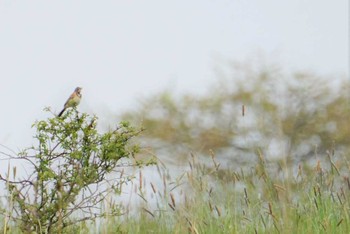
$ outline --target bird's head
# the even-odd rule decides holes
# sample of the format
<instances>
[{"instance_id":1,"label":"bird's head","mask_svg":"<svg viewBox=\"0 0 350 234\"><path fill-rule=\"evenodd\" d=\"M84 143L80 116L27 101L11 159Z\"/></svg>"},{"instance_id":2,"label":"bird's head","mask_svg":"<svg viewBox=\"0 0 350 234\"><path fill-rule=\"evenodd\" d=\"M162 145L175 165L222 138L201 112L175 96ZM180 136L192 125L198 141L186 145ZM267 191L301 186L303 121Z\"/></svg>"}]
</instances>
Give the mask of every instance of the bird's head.
<instances>
[{"instance_id":1,"label":"bird's head","mask_svg":"<svg viewBox=\"0 0 350 234\"><path fill-rule=\"evenodd\" d=\"M82 89L81 87L77 87L75 90L76 93L80 94Z\"/></svg>"}]
</instances>

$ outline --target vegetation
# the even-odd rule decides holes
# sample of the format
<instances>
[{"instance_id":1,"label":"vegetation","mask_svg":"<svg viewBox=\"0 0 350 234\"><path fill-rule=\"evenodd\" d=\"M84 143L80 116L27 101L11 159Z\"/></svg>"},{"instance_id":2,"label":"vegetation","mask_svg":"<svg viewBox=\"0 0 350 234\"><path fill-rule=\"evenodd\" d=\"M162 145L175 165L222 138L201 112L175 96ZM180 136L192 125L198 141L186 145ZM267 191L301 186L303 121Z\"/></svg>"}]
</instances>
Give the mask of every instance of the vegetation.
<instances>
[{"instance_id":1,"label":"vegetation","mask_svg":"<svg viewBox=\"0 0 350 234\"><path fill-rule=\"evenodd\" d=\"M136 110L124 113L122 117L135 125L141 123L145 131L138 138L142 146L158 157L158 164L145 168L152 170L134 169L135 181L125 176L120 159L130 156L138 157L139 147L129 140L141 131L123 122L118 128L103 134L98 134L93 118L75 111L67 112L62 119L54 118L36 123L38 146L25 151L19 156L33 167L34 173L24 180L10 179L10 172L3 178L9 192L4 211L3 233L16 232L15 225L21 224L19 232L66 233L129 233L350 233L350 173L349 148L350 130L348 122L350 118L348 92L350 82L341 78L333 79L308 73L283 74L280 69L272 69L236 64L232 70L219 70L221 78L202 96L178 95L168 91L144 99ZM102 204L108 195L117 198L127 189L131 190L129 204L125 199L112 201L107 210ZM112 179L106 180L111 173ZM34 199L28 194L35 194ZM15 169L12 174L16 177Z\"/></svg>"},{"instance_id":2,"label":"vegetation","mask_svg":"<svg viewBox=\"0 0 350 234\"><path fill-rule=\"evenodd\" d=\"M92 118L85 114L80 114L74 109L59 117L55 116L46 120L38 121L34 125L37 131L36 138L38 145L25 150L15 157L9 156L13 159L19 159L24 161L32 171L25 179L16 179L16 167L13 171L14 179L10 179L10 170L6 177L0 177L5 182L8 193L7 206L3 212L6 218L3 225L5 231L9 226L9 221L13 221L22 232L28 233L32 232L39 233L57 233L86 220L94 220L98 217L103 217L107 215L120 215L120 210L118 204L109 204L108 209L101 208L101 204L111 192L120 193L121 185L130 179L121 176L117 179L108 179L107 175L114 171L120 174L122 170L116 170L122 158L128 157L138 152L138 146L129 144L130 140L141 131L131 127L128 123L122 123L114 130L101 134L96 131L97 117Z\"/></svg>"},{"instance_id":3,"label":"vegetation","mask_svg":"<svg viewBox=\"0 0 350 234\"><path fill-rule=\"evenodd\" d=\"M350 119L349 104L349 81L344 78L322 77L308 73L283 74L279 69L269 69L245 65L235 69L220 73L221 78L211 86L206 94L200 96L188 95L179 96L167 91L143 100L137 110L125 114L124 118L137 123L142 122L147 131L142 136L148 142L156 142L155 147L171 158L175 157L186 162L187 154L192 151L206 156L209 150L214 150L234 164L250 163L256 150L260 150L267 156L282 159L291 166L311 158L317 155L326 155L328 149L334 148L340 154L350 154L350 129L348 121Z\"/></svg>"},{"instance_id":4,"label":"vegetation","mask_svg":"<svg viewBox=\"0 0 350 234\"><path fill-rule=\"evenodd\" d=\"M349 161L333 161L331 156L325 164L318 162L314 165L300 165L294 176L290 176L284 168L267 160L263 155L257 154L258 161L250 168L238 170L223 170L212 154L212 166L204 165L196 156L192 156L187 171L175 180L168 180L162 172L158 174L165 182L159 188L150 183L143 186L143 194L148 192L154 194L142 202L138 217L132 216L123 221L117 219L112 222L105 233L116 231L120 233L292 233L349 233L350 229L349 211L350 207L350 199ZM273 172L269 169L269 165L281 169Z\"/></svg>"},{"instance_id":5,"label":"vegetation","mask_svg":"<svg viewBox=\"0 0 350 234\"><path fill-rule=\"evenodd\" d=\"M349 233L349 162L350 144L348 80L340 77L333 79L308 73L283 74L280 69L255 67L244 64L235 66L234 70L220 70L220 79L202 96L186 95L180 96L168 91L142 101L138 109L125 114L124 118L137 122L142 122L147 131L142 135L143 140L154 147L156 155L169 166L174 162L185 170L190 152L195 152L197 163L190 161L190 167L186 172L166 181L168 174L160 173L153 183L162 187L157 190L158 198L153 200L156 206L151 206L152 200L145 202L138 219L130 218L129 223L122 223L125 233L184 233L188 231L192 233ZM210 152L215 152L216 163L208 164ZM164 191L164 183L171 187L171 191ZM169 169L173 175L175 170Z\"/></svg>"}]
</instances>

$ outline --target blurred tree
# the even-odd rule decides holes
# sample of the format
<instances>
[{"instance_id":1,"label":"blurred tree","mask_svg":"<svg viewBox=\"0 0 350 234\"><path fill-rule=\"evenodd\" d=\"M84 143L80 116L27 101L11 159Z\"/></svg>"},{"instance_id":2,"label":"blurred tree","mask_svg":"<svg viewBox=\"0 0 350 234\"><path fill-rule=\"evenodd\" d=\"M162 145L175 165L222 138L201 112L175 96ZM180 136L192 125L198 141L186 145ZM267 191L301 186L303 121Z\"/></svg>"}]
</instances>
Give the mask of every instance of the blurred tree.
<instances>
[{"instance_id":1,"label":"blurred tree","mask_svg":"<svg viewBox=\"0 0 350 234\"><path fill-rule=\"evenodd\" d=\"M348 97L349 85L348 80L322 77L309 73L297 73L290 75L285 75L277 68L257 68L246 66L236 66L230 71L222 74L218 82L211 86L206 94L201 96L188 95L176 96L172 93L167 91L142 101L138 110L125 113L123 117L138 122L142 122L146 130L143 136L144 141L156 148L160 154L172 159L180 159L191 151L203 153L207 155L209 150L214 150L218 156L223 156L231 161L241 163L249 161L258 148L266 155L278 158L285 158L288 164L294 162L307 159L316 154L322 154L331 149L336 149L340 152L349 152L349 146L350 135L348 122L350 118Z\"/></svg>"}]
</instances>

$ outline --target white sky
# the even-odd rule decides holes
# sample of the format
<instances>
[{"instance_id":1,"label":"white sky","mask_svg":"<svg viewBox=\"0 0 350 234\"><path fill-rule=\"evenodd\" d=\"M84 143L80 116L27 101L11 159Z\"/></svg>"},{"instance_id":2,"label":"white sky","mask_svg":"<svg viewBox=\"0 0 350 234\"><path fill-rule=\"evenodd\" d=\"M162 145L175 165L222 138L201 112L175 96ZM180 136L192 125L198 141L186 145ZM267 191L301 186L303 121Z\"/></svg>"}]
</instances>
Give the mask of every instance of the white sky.
<instances>
[{"instance_id":1,"label":"white sky","mask_svg":"<svg viewBox=\"0 0 350 234\"><path fill-rule=\"evenodd\" d=\"M15 149L20 149L32 143L30 126L35 120L44 118L43 107L50 106L58 113L67 98L77 85L83 87L83 99L79 109L102 116L105 110L116 112L134 105L138 99L155 93L160 90L174 86L181 91L201 92L215 79L213 68L217 58L231 59L241 61L252 59L259 53L263 53L266 58L289 70L301 69L314 71L320 74L333 74L348 75L349 29L349 10L348 1L344 0L331 1L327 0L290 1L270 0L179 0L171 1L157 0L137 1L127 0L93 1L89 0L79 1L64 0L56 1L10 1L0 0L0 97L2 109L0 125L0 143Z\"/></svg>"}]
</instances>

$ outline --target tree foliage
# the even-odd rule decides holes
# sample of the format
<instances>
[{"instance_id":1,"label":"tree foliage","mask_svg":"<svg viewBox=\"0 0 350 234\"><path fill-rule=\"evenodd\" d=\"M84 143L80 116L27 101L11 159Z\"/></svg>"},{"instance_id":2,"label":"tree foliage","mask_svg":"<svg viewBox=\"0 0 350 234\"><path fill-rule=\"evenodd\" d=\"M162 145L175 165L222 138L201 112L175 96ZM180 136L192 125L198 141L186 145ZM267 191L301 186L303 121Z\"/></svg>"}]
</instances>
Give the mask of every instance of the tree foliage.
<instances>
[{"instance_id":1,"label":"tree foliage","mask_svg":"<svg viewBox=\"0 0 350 234\"><path fill-rule=\"evenodd\" d=\"M158 146L158 150L164 149L171 158L181 158L180 155L187 156L190 151L201 152L207 155L209 150L215 150L218 157L224 157L236 163L249 161L257 149L268 156L279 158L286 158L288 163L304 160L318 154L322 155L331 149L335 149L339 152L349 152L350 135L349 126L349 103L348 99L349 85L348 81L343 78L321 77L311 73L301 72L290 74L283 74L280 69L249 66L235 66L234 69L222 72L219 79L209 87L206 94L199 96L189 94L179 95L167 91L142 101L139 110L127 113L124 116L136 122L141 122L148 131L143 137L147 141Z\"/></svg>"},{"instance_id":2,"label":"tree foliage","mask_svg":"<svg viewBox=\"0 0 350 234\"><path fill-rule=\"evenodd\" d=\"M139 134L141 130L132 127L126 122L122 122L113 130L101 134L96 130L97 118L91 117L84 113L80 114L73 108L60 118L55 116L46 120L39 121L35 123L37 146L32 147L22 152L17 158L29 163L33 170L25 179L18 179L10 180L8 175L0 178L6 183L13 206L10 215L23 232L50 233L62 232L66 228L81 221L90 220L107 215L119 215L120 211L115 203L110 206L108 210L103 209L101 203L110 192L120 192L121 185L129 179L122 176L117 177L122 171L117 169L120 164L120 159L128 157L138 152L138 145L130 143L131 139ZM109 180L108 176L113 172L115 177Z\"/></svg>"}]
</instances>

